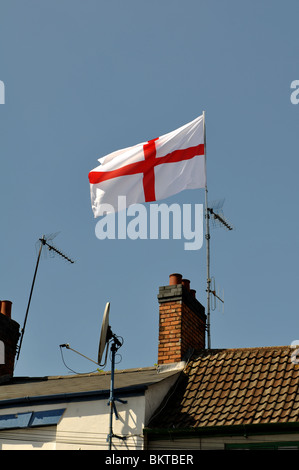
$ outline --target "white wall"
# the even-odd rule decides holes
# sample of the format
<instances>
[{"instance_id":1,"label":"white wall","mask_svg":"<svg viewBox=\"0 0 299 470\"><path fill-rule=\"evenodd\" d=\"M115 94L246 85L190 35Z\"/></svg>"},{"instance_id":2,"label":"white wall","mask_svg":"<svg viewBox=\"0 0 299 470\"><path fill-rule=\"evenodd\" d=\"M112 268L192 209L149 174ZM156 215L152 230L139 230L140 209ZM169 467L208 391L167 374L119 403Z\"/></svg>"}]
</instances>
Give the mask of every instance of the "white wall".
<instances>
[{"instance_id":1,"label":"white wall","mask_svg":"<svg viewBox=\"0 0 299 470\"><path fill-rule=\"evenodd\" d=\"M4 409L0 410L0 415L63 408L67 408L57 426L53 426L7 430L0 431L0 449L6 450L11 449L63 449L68 450L83 449L108 449L107 437L109 433L109 426L110 408L107 399L46 405ZM113 416L113 433L119 435L128 437L125 441L113 438L113 449L139 449L143 447L143 440L142 431L144 424L144 413L145 401L144 396L126 398L127 404L116 402L119 419L117 420Z\"/></svg>"},{"instance_id":2,"label":"white wall","mask_svg":"<svg viewBox=\"0 0 299 470\"><path fill-rule=\"evenodd\" d=\"M0 431L0 449L26 449L89 450L94 450L108 449L107 437L109 433L110 409L108 405L108 396L105 399L40 405L0 409L0 415L66 408L65 412L57 426L4 430ZM117 421L113 415L113 433L125 437L125 441L114 437L112 449L125 449L130 450L143 448L143 429L171 386L177 378L177 374L150 386L143 395L125 397L126 403L115 402L119 418Z\"/></svg>"}]
</instances>

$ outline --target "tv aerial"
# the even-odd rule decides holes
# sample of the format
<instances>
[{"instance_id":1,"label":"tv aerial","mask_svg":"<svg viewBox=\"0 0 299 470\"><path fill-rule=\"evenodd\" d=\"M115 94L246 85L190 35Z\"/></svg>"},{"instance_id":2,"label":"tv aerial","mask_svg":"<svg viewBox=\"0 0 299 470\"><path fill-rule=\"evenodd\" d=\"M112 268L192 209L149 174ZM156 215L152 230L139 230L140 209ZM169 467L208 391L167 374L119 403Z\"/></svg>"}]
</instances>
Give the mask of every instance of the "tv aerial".
<instances>
[{"instance_id":1,"label":"tv aerial","mask_svg":"<svg viewBox=\"0 0 299 470\"><path fill-rule=\"evenodd\" d=\"M36 249L38 253L38 258L42 254L46 257L47 255L47 251L50 257L55 257L57 255L72 264L74 264L74 261L52 244L48 243L53 241L52 240L61 232L54 232L56 233L45 235L43 235L43 237L37 240L36 245ZM43 250L42 252L42 247L47 247L48 251Z\"/></svg>"},{"instance_id":2,"label":"tv aerial","mask_svg":"<svg viewBox=\"0 0 299 470\"><path fill-rule=\"evenodd\" d=\"M107 302L105 308L102 321L99 342L97 362L91 359L79 352L73 349L67 344L60 345L61 348L65 347L94 363L101 367L105 367L106 366L109 348L111 353L111 369L110 390L110 394L108 404L110 407L109 432L107 439L109 443L109 450L112 450L112 441L113 437L125 440L125 437L119 436L113 433L113 416L114 414L116 419L119 419L115 403L117 401L124 404L128 402L114 396L114 390L115 357L118 350L123 344L123 340L114 334L109 323L110 302ZM102 363L103 355L104 357L104 362Z\"/></svg>"},{"instance_id":3,"label":"tv aerial","mask_svg":"<svg viewBox=\"0 0 299 470\"><path fill-rule=\"evenodd\" d=\"M207 209L210 215L210 219L212 222L212 228L216 228L221 227L226 229L230 231L233 230L233 227L226 219L223 212L223 207L225 200L226 199L222 199L220 200L214 201L210 203L209 202L208 209Z\"/></svg>"},{"instance_id":4,"label":"tv aerial","mask_svg":"<svg viewBox=\"0 0 299 470\"><path fill-rule=\"evenodd\" d=\"M222 290L221 298L220 295L219 289L216 290L215 282L215 278L213 276L211 279L210 290L210 294L211 298L210 302L211 308L214 312L215 311L218 305L218 312L220 309L220 305L222 309L222 313L224 313L224 290Z\"/></svg>"},{"instance_id":5,"label":"tv aerial","mask_svg":"<svg viewBox=\"0 0 299 470\"><path fill-rule=\"evenodd\" d=\"M39 249L36 264L35 270L32 283L28 302L23 327L21 331L20 340L19 344L17 347L17 353L16 362L18 361L24 336L31 300L34 288L37 273L39 264L43 249L45 247L54 254L60 255L59 256L72 264L75 262L59 250L53 245L49 243L57 236L59 232L47 235L43 235L38 241L37 244L39 244Z\"/></svg>"},{"instance_id":6,"label":"tv aerial","mask_svg":"<svg viewBox=\"0 0 299 470\"><path fill-rule=\"evenodd\" d=\"M215 310L216 308L217 301L221 302L224 308L224 298L220 297L219 293L216 293L215 284L215 279L210 277L210 221L213 229L214 228L222 227L230 231L233 230L233 226L228 222L223 213L223 207L225 199L218 200L210 203L208 203L207 189L206 187L205 195L206 215L205 213L206 221L206 246L207 268L207 329L207 344L209 350L211 348L210 329L210 317L211 303L212 305L212 310Z\"/></svg>"}]
</instances>

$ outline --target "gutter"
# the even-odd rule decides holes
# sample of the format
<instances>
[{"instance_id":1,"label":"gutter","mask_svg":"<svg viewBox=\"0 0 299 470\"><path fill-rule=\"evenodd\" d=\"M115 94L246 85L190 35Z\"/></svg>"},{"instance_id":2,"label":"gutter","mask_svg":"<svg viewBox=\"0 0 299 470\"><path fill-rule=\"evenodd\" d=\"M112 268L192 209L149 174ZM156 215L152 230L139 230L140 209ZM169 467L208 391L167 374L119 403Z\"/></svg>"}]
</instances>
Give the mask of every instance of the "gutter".
<instances>
[{"instance_id":1,"label":"gutter","mask_svg":"<svg viewBox=\"0 0 299 470\"><path fill-rule=\"evenodd\" d=\"M16 406L24 406L41 404L62 403L76 401L82 401L104 399L109 398L110 394L110 390L98 390L81 392L65 393L48 395L34 396L26 396L12 399L0 400L0 409L9 408ZM143 395L146 389L148 388L147 385L136 385L116 389L115 394L116 397L132 396L131 397Z\"/></svg>"},{"instance_id":2,"label":"gutter","mask_svg":"<svg viewBox=\"0 0 299 470\"><path fill-rule=\"evenodd\" d=\"M218 436L219 437L224 435L248 437L250 435L263 435L269 433L274 434L278 434L282 432L289 433L299 432L299 422L287 422L285 423L280 422L276 423L267 423L249 424L235 425L215 426L211 426L192 428L171 428L167 429L151 428L144 428L143 433L148 439L155 440L163 439L164 440L169 440L177 438L186 438Z\"/></svg>"}]
</instances>

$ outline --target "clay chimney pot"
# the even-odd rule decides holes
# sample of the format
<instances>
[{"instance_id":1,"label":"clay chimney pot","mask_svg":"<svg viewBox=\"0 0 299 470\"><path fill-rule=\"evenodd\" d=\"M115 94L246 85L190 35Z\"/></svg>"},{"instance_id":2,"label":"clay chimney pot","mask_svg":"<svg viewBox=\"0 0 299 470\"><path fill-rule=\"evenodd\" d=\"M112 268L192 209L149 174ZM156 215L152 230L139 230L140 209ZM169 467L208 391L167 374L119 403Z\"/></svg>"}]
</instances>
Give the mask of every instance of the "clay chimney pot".
<instances>
[{"instance_id":1,"label":"clay chimney pot","mask_svg":"<svg viewBox=\"0 0 299 470\"><path fill-rule=\"evenodd\" d=\"M182 284L189 292L190 288L190 280L186 279L182 279Z\"/></svg>"},{"instance_id":2,"label":"clay chimney pot","mask_svg":"<svg viewBox=\"0 0 299 470\"><path fill-rule=\"evenodd\" d=\"M7 300L2 300L0 306L0 313L4 315L9 318L11 318L12 302Z\"/></svg>"},{"instance_id":3,"label":"clay chimney pot","mask_svg":"<svg viewBox=\"0 0 299 470\"><path fill-rule=\"evenodd\" d=\"M182 280L182 275L177 273L174 273L169 276L169 285L176 285L181 284Z\"/></svg>"}]
</instances>

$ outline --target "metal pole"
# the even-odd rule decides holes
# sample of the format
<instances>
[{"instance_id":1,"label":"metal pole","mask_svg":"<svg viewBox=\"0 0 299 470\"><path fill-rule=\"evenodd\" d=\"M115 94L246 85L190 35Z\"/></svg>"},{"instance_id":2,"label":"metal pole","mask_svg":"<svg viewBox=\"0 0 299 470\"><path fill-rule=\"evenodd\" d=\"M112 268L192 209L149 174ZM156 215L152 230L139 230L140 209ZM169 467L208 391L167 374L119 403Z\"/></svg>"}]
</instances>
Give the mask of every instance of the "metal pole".
<instances>
[{"instance_id":1,"label":"metal pole","mask_svg":"<svg viewBox=\"0 0 299 470\"><path fill-rule=\"evenodd\" d=\"M113 430L112 425L113 421L114 403L114 376L115 360L116 346L114 342L111 347L112 358L111 359L111 372L110 393L110 397L109 401L110 409L110 414L109 433L108 437L109 439L109 450L112 450L112 444Z\"/></svg>"},{"instance_id":2,"label":"metal pole","mask_svg":"<svg viewBox=\"0 0 299 470\"><path fill-rule=\"evenodd\" d=\"M206 154L207 156L206 147L206 137L205 114L205 110L203 113L204 138L205 160L206 179L205 190L205 208L206 230L206 236L205 234L206 242L206 252L207 274L207 346L209 350L211 348L210 329L210 286L211 282L210 275L210 236L209 221L208 200L207 177L207 167L206 162L207 164Z\"/></svg>"},{"instance_id":3,"label":"metal pole","mask_svg":"<svg viewBox=\"0 0 299 470\"><path fill-rule=\"evenodd\" d=\"M24 324L21 335L20 344L18 348L17 359L15 360L18 360L20 353L22 343L26 324L32 296L33 291L37 272L41 255L42 250L43 246L45 243L45 237L44 234L41 240L40 238L41 243L39 251L35 269L33 280L29 297L25 318Z\"/></svg>"}]
</instances>

